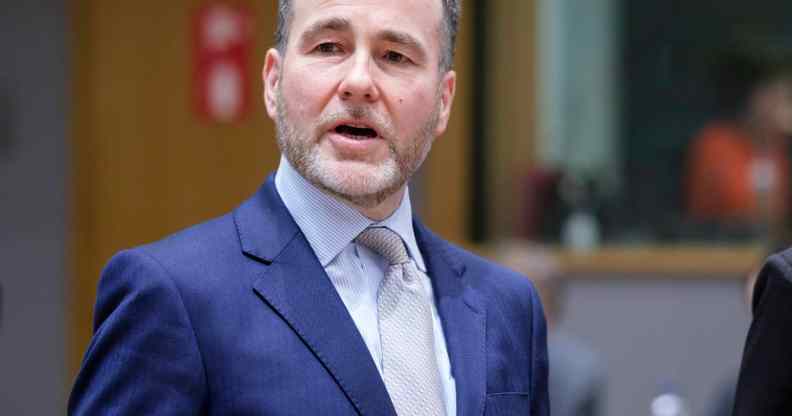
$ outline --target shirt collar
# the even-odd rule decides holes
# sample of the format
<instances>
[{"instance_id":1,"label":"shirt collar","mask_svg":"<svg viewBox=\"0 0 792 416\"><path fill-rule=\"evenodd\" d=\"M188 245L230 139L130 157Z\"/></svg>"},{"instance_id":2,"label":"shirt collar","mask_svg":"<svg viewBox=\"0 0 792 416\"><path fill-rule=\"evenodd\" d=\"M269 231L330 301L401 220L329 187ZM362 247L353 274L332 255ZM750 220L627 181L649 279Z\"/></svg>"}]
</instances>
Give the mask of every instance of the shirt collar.
<instances>
[{"instance_id":1,"label":"shirt collar","mask_svg":"<svg viewBox=\"0 0 792 416\"><path fill-rule=\"evenodd\" d=\"M404 242L419 271L427 272L417 244L412 223L412 213L409 192L405 192L400 205L392 215L380 222L373 221L346 204L320 190L300 175L282 154L275 180L276 189L287 208L316 254L322 266L325 267L368 226L380 226L389 228L398 234Z\"/></svg>"}]
</instances>

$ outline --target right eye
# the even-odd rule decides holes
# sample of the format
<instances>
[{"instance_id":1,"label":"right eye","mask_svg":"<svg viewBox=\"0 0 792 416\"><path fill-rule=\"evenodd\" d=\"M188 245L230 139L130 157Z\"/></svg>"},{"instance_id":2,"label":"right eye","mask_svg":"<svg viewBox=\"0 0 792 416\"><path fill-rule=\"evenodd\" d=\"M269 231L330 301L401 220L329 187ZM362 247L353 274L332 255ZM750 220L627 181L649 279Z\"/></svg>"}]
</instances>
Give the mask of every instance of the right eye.
<instances>
[{"instance_id":1,"label":"right eye","mask_svg":"<svg viewBox=\"0 0 792 416\"><path fill-rule=\"evenodd\" d=\"M330 55L339 53L342 51L340 45L336 43L330 42L325 42L316 46L314 50L315 51L322 54L326 54Z\"/></svg>"}]
</instances>

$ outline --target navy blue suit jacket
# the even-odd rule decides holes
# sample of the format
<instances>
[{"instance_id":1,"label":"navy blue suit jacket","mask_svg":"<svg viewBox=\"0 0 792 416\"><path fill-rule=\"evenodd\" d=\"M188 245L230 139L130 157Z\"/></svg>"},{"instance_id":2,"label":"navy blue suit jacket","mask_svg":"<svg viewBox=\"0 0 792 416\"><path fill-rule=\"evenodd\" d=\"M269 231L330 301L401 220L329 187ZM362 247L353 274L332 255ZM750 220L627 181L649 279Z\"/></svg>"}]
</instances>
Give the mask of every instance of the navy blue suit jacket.
<instances>
[{"instance_id":1,"label":"navy blue suit jacket","mask_svg":"<svg viewBox=\"0 0 792 416\"><path fill-rule=\"evenodd\" d=\"M109 262L100 279L94 321L94 333L69 400L69 414L190 415L204 414L287 415L395 415L394 408L371 357L348 312L301 231L278 196L272 175L258 193L231 213L183 231L158 242L119 253ZM444 330L456 385L458 415L548 415L546 329L542 309L534 288L526 278L469 253L442 240L416 221L414 225L418 243L426 260Z\"/></svg>"}]
</instances>

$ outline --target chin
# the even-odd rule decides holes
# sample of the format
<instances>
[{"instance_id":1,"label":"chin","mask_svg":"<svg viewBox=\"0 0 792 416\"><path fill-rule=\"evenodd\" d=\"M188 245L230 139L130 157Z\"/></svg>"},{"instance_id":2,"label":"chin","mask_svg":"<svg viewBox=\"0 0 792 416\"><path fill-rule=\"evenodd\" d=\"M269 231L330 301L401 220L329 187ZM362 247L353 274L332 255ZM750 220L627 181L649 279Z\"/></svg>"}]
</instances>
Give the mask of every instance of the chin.
<instances>
[{"instance_id":1,"label":"chin","mask_svg":"<svg viewBox=\"0 0 792 416\"><path fill-rule=\"evenodd\" d=\"M308 164L306 173L309 180L322 189L356 205L368 208L379 205L382 201L396 192L404 185L405 181L396 162L390 158L377 164L352 160L330 160L326 158L319 158Z\"/></svg>"}]
</instances>

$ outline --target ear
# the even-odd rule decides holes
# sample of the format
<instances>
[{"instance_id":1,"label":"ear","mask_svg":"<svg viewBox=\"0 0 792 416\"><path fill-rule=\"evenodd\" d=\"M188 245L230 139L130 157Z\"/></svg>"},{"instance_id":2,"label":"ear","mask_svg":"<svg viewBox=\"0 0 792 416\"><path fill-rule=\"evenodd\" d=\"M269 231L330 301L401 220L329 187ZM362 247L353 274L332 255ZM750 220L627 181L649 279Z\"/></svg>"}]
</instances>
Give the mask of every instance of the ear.
<instances>
[{"instance_id":1,"label":"ear","mask_svg":"<svg viewBox=\"0 0 792 416\"><path fill-rule=\"evenodd\" d=\"M263 96L268 115L274 120L277 115L277 90L280 86L282 59L279 53L276 49L272 48L267 51L262 72L263 90Z\"/></svg>"},{"instance_id":2,"label":"ear","mask_svg":"<svg viewBox=\"0 0 792 416\"><path fill-rule=\"evenodd\" d=\"M456 84L456 75L455 71L451 70L444 74L441 84L440 108L438 122L435 131L435 137L442 135L445 131L450 117L452 106L454 100Z\"/></svg>"}]
</instances>

